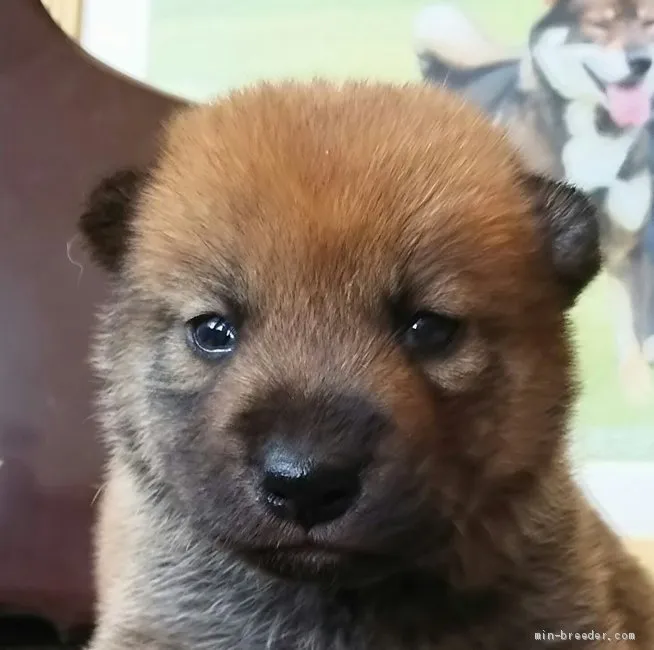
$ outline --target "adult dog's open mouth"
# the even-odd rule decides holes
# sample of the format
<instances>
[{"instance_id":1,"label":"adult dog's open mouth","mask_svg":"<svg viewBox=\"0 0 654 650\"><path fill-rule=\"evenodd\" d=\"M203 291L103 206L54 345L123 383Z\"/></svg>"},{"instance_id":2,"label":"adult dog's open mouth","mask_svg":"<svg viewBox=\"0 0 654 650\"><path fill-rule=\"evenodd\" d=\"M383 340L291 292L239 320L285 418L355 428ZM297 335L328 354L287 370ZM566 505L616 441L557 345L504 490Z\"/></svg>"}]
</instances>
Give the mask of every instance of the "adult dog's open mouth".
<instances>
[{"instance_id":1,"label":"adult dog's open mouth","mask_svg":"<svg viewBox=\"0 0 654 650\"><path fill-rule=\"evenodd\" d=\"M622 128L643 126L649 121L651 113L651 96L642 79L643 78L634 79L630 77L618 83L606 83L601 80L591 67L584 63L583 66L587 73L607 99L607 109L611 118L616 125Z\"/></svg>"}]
</instances>

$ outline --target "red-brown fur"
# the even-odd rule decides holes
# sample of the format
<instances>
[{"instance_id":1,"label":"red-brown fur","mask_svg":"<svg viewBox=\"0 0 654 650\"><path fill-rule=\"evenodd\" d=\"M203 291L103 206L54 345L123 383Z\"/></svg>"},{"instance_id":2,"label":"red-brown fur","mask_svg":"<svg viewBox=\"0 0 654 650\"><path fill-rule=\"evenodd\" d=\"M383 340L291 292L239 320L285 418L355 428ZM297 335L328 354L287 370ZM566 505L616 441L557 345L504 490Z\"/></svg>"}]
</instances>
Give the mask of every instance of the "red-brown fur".
<instances>
[{"instance_id":1,"label":"red-brown fur","mask_svg":"<svg viewBox=\"0 0 654 650\"><path fill-rule=\"evenodd\" d=\"M162 152L137 201L117 279L117 298L107 314L97 362L110 387L103 401L111 455L99 542L100 628L92 650L138 648L293 648L269 635L223 639L234 611L217 621L213 645L193 641L196 629L176 627L175 608L180 594L171 589L165 607L158 611L142 592L170 578L153 570L146 558L159 552L169 563L183 547L192 555L199 535L216 536L228 556L234 543L297 544L300 533L275 524L249 500L240 422L269 390L282 386L304 396L326 393L365 395L392 419L392 432L379 440L367 494L371 507L315 533L325 543L402 556L393 528L423 523L428 549L416 545L415 565L442 578L454 592L498 591L499 615L446 633L434 610L411 624L417 640L406 648L522 650L539 647L533 633L593 627L597 632L635 632L637 642L614 642L611 647L644 650L654 645L654 596L651 584L575 486L566 457L567 416L575 391L573 355L568 340L566 313L578 292L596 273L593 231L571 251L554 239L562 215L588 209L581 197L562 200L550 184L528 177L503 134L461 101L429 88L353 84L341 89L320 83L245 90L218 104L186 110L167 127ZM414 308L456 315L466 322L463 338L451 355L436 359L409 359L394 337L386 304L409 286ZM232 314L235 304L242 315L244 335L233 361L218 369L194 357L171 329L150 346L161 311L180 323L206 311ZM394 624L353 618L349 624L366 642L319 636L319 625L292 629L310 648L405 649ZM201 396L199 420L156 405L156 396L142 388L160 351L167 391ZM181 499L165 516L147 501L168 480ZM452 526L447 543L429 542L431 513ZM344 454L356 452L357 431L319 444L336 445ZM196 506L203 515L215 515L216 531L185 521ZM238 588L222 594L217 590L196 597L221 598L238 610ZM234 508L206 499L220 473L215 495L230 493ZM179 450L195 455L197 465L180 465L176 459ZM162 542L172 519L181 541ZM145 480L130 462L135 456L150 469ZM600 648L602 643L577 641L559 647ZM87 237L93 242L93 207L85 217ZM162 643L172 632L180 635L179 645ZM278 408L295 408L282 397ZM413 498L401 498L405 486Z\"/></svg>"}]
</instances>

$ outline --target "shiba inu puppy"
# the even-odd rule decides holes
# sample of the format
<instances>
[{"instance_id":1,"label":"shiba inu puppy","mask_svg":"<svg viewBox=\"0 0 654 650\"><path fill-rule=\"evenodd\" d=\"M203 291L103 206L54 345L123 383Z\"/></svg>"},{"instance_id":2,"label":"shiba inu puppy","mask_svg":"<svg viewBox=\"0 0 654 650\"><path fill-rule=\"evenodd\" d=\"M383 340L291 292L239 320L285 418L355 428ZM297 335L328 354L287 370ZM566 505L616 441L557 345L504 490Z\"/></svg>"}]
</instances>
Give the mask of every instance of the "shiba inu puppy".
<instances>
[{"instance_id":1,"label":"shiba inu puppy","mask_svg":"<svg viewBox=\"0 0 654 650\"><path fill-rule=\"evenodd\" d=\"M80 222L90 252L111 276L112 295L103 311L93 359L104 384L99 407L109 456L97 535L98 623L91 650L537 650L544 634L571 634L559 647L591 650L602 646L589 632L607 635L613 648L646 650L654 645L654 589L637 562L589 505L572 478L566 455L566 425L576 389L566 314L600 267L599 229L593 205L581 191L527 171L503 132L461 99L427 86L316 83L263 85L236 92L214 105L185 109L164 128L160 154L150 169L120 172L98 186Z\"/></svg>"}]
</instances>

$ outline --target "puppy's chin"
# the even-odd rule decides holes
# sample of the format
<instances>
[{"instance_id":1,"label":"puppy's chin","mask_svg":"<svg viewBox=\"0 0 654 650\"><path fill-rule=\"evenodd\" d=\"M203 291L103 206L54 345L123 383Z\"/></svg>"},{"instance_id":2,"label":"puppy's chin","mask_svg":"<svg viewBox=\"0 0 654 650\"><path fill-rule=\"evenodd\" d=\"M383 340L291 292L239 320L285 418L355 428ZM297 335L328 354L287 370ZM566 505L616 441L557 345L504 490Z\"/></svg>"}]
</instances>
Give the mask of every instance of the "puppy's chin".
<instances>
[{"instance_id":1,"label":"puppy's chin","mask_svg":"<svg viewBox=\"0 0 654 650\"><path fill-rule=\"evenodd\" d=\"M323 547L306 545L302 546L248 549L241 549L237 552L241 559L258 570L277 577L298 582L309 582L344 588L365 587L385 580L402 571L400 563L390 557Z\"/></svg>"}]
</instances>

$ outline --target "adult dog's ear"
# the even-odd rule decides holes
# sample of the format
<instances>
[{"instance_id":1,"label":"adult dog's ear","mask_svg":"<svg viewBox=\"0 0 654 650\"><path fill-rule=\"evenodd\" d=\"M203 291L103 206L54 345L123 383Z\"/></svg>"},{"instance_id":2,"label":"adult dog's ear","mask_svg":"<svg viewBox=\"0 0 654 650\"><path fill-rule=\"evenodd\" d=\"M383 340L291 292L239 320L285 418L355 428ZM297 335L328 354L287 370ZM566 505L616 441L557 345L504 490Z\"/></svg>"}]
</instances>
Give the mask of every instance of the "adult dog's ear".
<instances>
[{"instance_id":1,"label":"adult dog's ear","mask_svg":"<svg viewBox=\"0 0 654 650\"><path fill-rule=\"evenodd\" d=\"M600 271L601 265L600 230L598 211L587 195L571 185L534 174L524 174L523 179L524 186L531 201L533 210L543 244L543 251L551 263L556 279L562 290L566 308L572 307L579 295Z\"/></svg>"},{"instance_id":2,"label":"adult dog's ear","mask_svg":"<svg viewBox=\"0 0 654 650\"><path fill-rule=\"evenodd\" d=\"M103 180L92 191L87 201L86 208L79 220L79 230L92 257L102 267L113 274L119 272L129 245L132 231L132 222L135 206L139 192L146 178L146 172L134 169L124 169Z\"/></svg>"}]
</instances>

